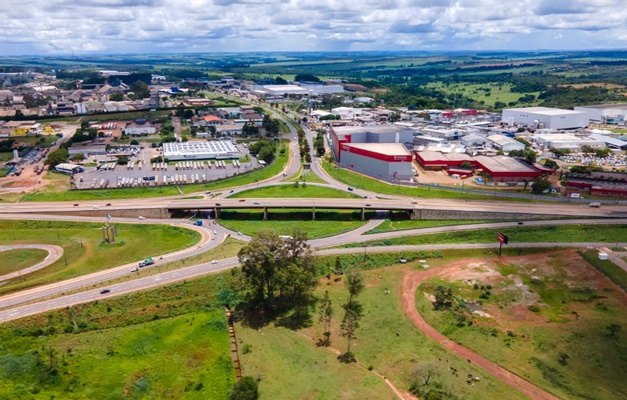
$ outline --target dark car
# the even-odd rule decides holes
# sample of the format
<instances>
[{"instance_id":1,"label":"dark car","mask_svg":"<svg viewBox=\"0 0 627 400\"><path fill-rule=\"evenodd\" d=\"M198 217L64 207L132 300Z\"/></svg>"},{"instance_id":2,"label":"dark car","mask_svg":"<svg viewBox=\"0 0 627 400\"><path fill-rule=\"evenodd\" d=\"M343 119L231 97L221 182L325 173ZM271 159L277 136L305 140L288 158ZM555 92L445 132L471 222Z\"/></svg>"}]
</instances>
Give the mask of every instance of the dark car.
<instances>
[{"instance_id":1,"label":"dark car","mask_svg":"<svg viewBox=\"0 0 627 400\"><path fill-rule=\"evenodd\" d=\"M105 294L110 293L110 290L109 289L105 289L101 291L100 294Z\"/></svg>"},{"instance_id":2,"label":"dark car","mask_svg":"<svg viewBox=\"0 0 627 400\"><path fill-rule=\"evenodd\" d=\"M352 187L348 187L349 192L350 191L353 191L355 189Z\"/></svg>"},{"instance_id":3,"label":"dark car","mask_svg":"<svg viewBox=\"0 0 627 400\"><path fill-rule=\"evenodd\" d=\"M111 203L107 203L106 206L111 206Z\"/></svg>"},{"instance_id":4,"label":"dark car","mask_svg":"<svg viewBox=\"0 0 627 400\"><path fill-rule=\"evenodd\" d=\"M214 205L218 206L221 206L221 203L217 203Z\"/></svg>"},{"instance_id":5,"label":"dark car","mask_svg":"<svg viewBox=\"0 0 627 400\"><path fill-rule=\"evenodd\" d=\"M521 221L520 221L516 223L519 225L523 225L525 223Z\"/></svg>"},{"instance_id":6,"label":"dark car","mask_svg":"<svg viewBox=\"0 0 627 400\"><path fill-rule=\"evenodd\" d=\"M79 204L77 203L75 203L74 206L79 206Z\"/></svg>"},{"instance_id":7,"label":"dark car","mask_svg":"<svg viewBox=\"0 0 627 400\"><path fill-rule=\"evenodd\" d=\"M371 206L371 204L367 204L364 206L369 207Z\"/></svg>"},{"instance_id":8,"label":"dark car","mask_svg":"<svg viewBox=\"0 0 627 400\"><path fill-rule=\"evenodd\" d=\"M247 200L244 199L240 199L239 202L244 202Z\"/></svg>"}]
</instances>

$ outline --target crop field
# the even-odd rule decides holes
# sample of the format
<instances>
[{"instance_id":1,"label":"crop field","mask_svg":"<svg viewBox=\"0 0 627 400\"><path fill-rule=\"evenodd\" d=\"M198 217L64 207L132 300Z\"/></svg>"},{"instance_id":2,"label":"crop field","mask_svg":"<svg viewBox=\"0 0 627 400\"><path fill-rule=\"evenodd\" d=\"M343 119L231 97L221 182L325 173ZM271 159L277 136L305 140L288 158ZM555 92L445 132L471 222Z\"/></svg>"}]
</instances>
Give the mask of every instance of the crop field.
<instances>
[{"instance_id":1,"label":"crop field","mask_svg":"<svg viewBox=\"0 0 627 400\"><path fill-rule=\"evenodd\" d=\"M157 289L55 311L0 325L0 340L2 351L0 358L0 398L67 399L118 399L122 398L187 399L227 399L228 391L235 381L224 309L210 307L215 300L212 289L207 293L207 287L217 287L217 277L213 275L187 283L177 284Z\"/></svg>"},{"instance_id":2,"label":"crop field","mask_svg":"<svg viewBox=\"0 0 627 400\"><path fill-rule=\"evenodd\" d=\"M16 249L12 250L0 251L0 275L2 275L23 269L34 265L44 260L48 255L48 251L40 249Z\"/></svg>"},{"instance_id":3,"label":"crop field","mask_svg":"<svg viewBox=\"0 0 627 400\"><path fill-rule=\"evenodd\" d=\"M149 225L115 224L118 234L115 243L103 243L101 228L102 224L90 223L44 221L16 221L2 220L0 224L0 243L4 245L17 244L54 244L63 247L64 255L58 261L47 267L22 278L24 282L14 281L0 288L0 293L5 293L71 278L136 261L141 259L171 252L192 246L200 240L200 235L195 231L167 225Z\"/></svg>"},{"instance_id":4,"label":"crop field","mask_svg":"<svg viewBox=\"0 0 627 400\"><path fill-rule=\"evenodd\" d=\"M316 219L312 220L311 210L292 210L288 211L272 210L268 211L268 220L263 221L263 210L243 210L234 211L222 211L218 223L234 231L238 231L248 235L254 235L263 230L275 230L280 235L290 235L296 227L307 231L309 239L332 236L355 229L365 224L367 221L360 221L360 213L346 210L316 210ZM366 220L372 217L373 213L368 212L366 216Z\"/></svg>"},{"instance_id":5,"label":"crop field","mask_svg":"<svg viewBox=\"0 0 627 400\"><path fill-rule=\"evenodd\" d=\"M627 336L619 331L613 331L612 326L627 324L627 299L625 293L590 265L573 250L560 250L541 254L502 258L473 258L445 263L435 270L413 271L422 280L415 297L418 310L428 323L449 338L465 346L562 398L569 399L614 399L626 397L627 384L621 375L627 366ZM432 297L438 285L452 289L453 305L441 310L435 310Z\"/></svg>"}]
</instances>

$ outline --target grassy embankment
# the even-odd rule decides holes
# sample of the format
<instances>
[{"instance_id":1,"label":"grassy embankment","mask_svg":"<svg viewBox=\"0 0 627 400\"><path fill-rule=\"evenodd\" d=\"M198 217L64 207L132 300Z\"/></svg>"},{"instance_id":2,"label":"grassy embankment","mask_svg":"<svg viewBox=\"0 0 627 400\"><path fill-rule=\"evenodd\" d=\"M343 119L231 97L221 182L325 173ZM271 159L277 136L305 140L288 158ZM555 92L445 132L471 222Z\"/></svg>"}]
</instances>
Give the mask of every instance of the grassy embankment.
<instances>
[{"instance_id":1,"label":"grassy embankment","mask_svg":"<svg viewBox=\"0 0 627 400\"><path fill-rule=\"evenodd\" d=\"M620 333L612 335L608 328L612 324L626 325L627 319L623 293L597 273L570 249L528 259L475 259L475 264L469 263L463 265L475 279L471 280L444 281L434 278L422 284L416 295L417 308L427 322L449 338L465 346L562 398L611 400L625 397L627 384L621 375L627 366L627 336ZM437 285L452 288L454 300L450 310L436 311L424 293L433 294ZM502 275L476 279L477 275L493 270ZM471 313L477 307L475 303L491 317L483 317Z\"/></svg>"},{"instance_id":2,"label":"grassy embankment","mask_svg":"<svg viewBox=\"0 0 627 400\"><path fill-rule=\"evenodd\" d=\"M62 246L65 254L58 261L47 267L22 278L22 282L16 280L0 288L1 294L71 278L136 261L146 257L152 257L186 248L195 245L200 239L200 235L195 231L167 225L147 225L114 224L118 233L115 243L103 243L101 228L102 224L90 223L44 221L18 221L2 220L0 224L0 244L52 244Z\"/></svg>"},{"instance_id":3,"label":"grassy embankment","mask_svg":"<svg viewBox=\"0 0 627 400\"><path fill-rule=\"evenodd\" d=\"M611 224L606 225L551 225L535 227L529 226L515 226L507 228L489 229L483 229L411 236L365 242L369 246L412 245L458 243L485 243L496 242L497 232L501 232L509 237L510 243L517 243L527 242L531 243L544 242L615 242L617 238L627 237L627 225L621 224ZM341 247L361 247L365 243L345 245ZM508 251L505 245L503 251Z\"/></svg>"},{"instance_id":4,"label":"grassy embankment","mask_svg":"<svg viewBox=\"0 0 627 400\"><path fill-rule=\"evenodd\" d=\"M44 260L48 255L48 251L41 249L16 249L12 250L0 251L0 275L2 275L17 271L34 265Z\"/></svg>"},{"instance_id":5,"label":"grassy embankment","mask_svg":"<svg viewBox=\"0 0 627 400\"><path fill-rule=\"evenodd\" d=\"M300 184L296 188L293 183L292 185L285 185L256 188L236 193L227 197L234 198L359 198L361 197L351 193L328 187L311 185L305 185Z\"/></svg>"},{"instance_id":6,"label":"grassy embankment","mask_svg":"<svg viewBox=\"0 0 627 400\"><path fill-rule=\"evenodd\" d=\"M250 235L254 235L263 230L275 230L280 235L290 235L296 227L307 231L309 239L332 236L355 229L363 225L366 221L360 221L360 212L340 210L332 210L316 211L316 219L312 220L312 210L273 210L268 212L268 220L263 221L263 211L246 209L235 211L222 211L218 222L229 229ZM368 221L373 216L375 212L367 212L365 216Z\"/></svg>"},{"instance_id":7,"label":"grassy embankment","mask_svg":"<svg viewBox=\"0 0 627 400\"><path fill-rule=\"evenodd\" d=\"M277 158L274 163L266 167L248 173L235 176L208 183L176 186L144 187L116 189L80 190L66 191L59 191L52 185L41 192L23 196L22 201L67 201L90 200L119 199L175 196L180 195L178 188L185 194L206 191L211 191L231 187L246 185L265 180L274 176L281 172L284 168L289 158L287 148L285 154L281 154L277 150Z\"/></svg>"},{"instance_id":8,"label":"grassy embankment","mask_svg":"<svg viewBox=\"0 0 627 400\"><path fill-rule=\"evenodd\" d=\"M72 399L95 398L103 399L144 398L227 399L227 394L235 379L230 353L227 325L223 309L215 305L216 276L211 276L191 282L175 284L157 289L71 307L3 324L0 328L2 355L0 359L0 398L55 398Z\"/></svg>"}]
</instances>

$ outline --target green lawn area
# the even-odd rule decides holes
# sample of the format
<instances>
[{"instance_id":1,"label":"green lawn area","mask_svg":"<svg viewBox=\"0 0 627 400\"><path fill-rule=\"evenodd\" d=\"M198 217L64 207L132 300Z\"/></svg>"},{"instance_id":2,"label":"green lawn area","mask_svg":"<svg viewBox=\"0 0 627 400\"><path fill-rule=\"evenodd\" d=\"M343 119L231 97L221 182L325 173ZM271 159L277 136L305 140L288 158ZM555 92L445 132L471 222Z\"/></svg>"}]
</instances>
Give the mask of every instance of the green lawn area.
<instances>
[{"instance_id":1,"label":"green lawn area","mask_svg":"<svg viewBox=\"0 0 627 400\"><path fill-rule=\"evenodd\" d=\"M0 275L2 275L23 269L34 265L44 260L48 255L48 251L41 249L14 249L12 250L0 251Z\"/></svg>"},{"instance_id":2,"label":"green lawn area","mask_svg":"<svg viewBox=\"0 0 627 400\"><path fill-rule=\"evenodd\" d=\"M474 230L410 236L365 242L369 246L416 245L439 243L485 243L496 242L497 231L507 235L510 243L523 242L535 243L540 242L615 242L616 238L627 237L627 225L621 224L612 224L610 225L551 225L535 227L527 226L516 226L507 228L489 229L480 229ZM364 243L346 244L340 247L362 247ZM507 251L506 244L503 251Z\"/></svg>"},{"instance_id":3,"label":"green lawn area","mask_svg":"<svg viewBox=\"0 0 627 400\"><path fill-rule=\"evenodd\" d=\"M298 187L294 187L294 185L281 185L264 187L256 189L251 189L237 193L228 197L235 198L359 198L359 196L333 188L311 185L303 186L301 183Z\"/></svg>"},{"instance_id":4,"label":"green lawn area","mask_svg":"<svg viewBox=\"0 0 627 400\"><path fill-rule=\"evenodd\" d=\"M118 233L115 243L108 244L103 242L101 228L103 224L89 223L46 221L19 221L1 220L0 225L0 244L55 244L64 248L64 255L61 259L44 269L31 273L21 283L17 279L6 285L0 287L0 293L4 294L14 291L71 278L136 261L145 258L172 252L192 246L200 240L200 235L195 231L167 225L129 224L114 224Z\"/></svg>"},{"instance_id":5,"label":"green lawn area","mask_svg":"<svg viewBox=\"0 0 627 400\"><path fill-rule=\"evenodd\" d=\"M272 326L265 327L258 331L250 328L246 328L241 324L236 324L236 332L240 345L240 358L243 374L261 378L260 386L261 400L270 399L385 399L393 400L397 398L392 391L383 381L365 368L354 364L347 365L338 362L335 354L324 348L316 347L314 342L287 328ZM241 352L243 348L251 349L248 353Z\"/></svg>"},{"instance_id":6,"label":"green lawn area","mask_svg":"<svg viewBox=\"0 0 627 400\"><path fill-rule=\"evenodd\" d=\"M312 220L311 210L272 210L268 212L268 220L263 222L263 212L258 210L240 210L236 211L222 211L218 223L232 230L241 232L248 235L254 235L263 230L275 230L280 235L290 235L296 227L306 230L310 239L331 236L355 229L363 225L367 221L360 221L360 213L356 212L343 210L339 211L330 210L316 211L316 221ZM370 218L374 213L366 213L366 219Z\"/></svg>"},{"instance_id":7,"label":"green lawn area","mask_svg":"<svg viewBox=\"0 0 627 400\"><path fill-rule=\"evenodd\" d=\"M627 383L623 377L623 372L627 366L627 336L621 333L611 337L607 326L614 323L625 325L627 314L624 304L624 293L606 283L599 287L598 280L606 281L571 250L549 253L529 259L521 258L472 260L475 267L465 267L473 273L494 270L508 277L479 278L474 286L460 280L450 282L434 278L422 284L416 294L417 309L428 323L452 340L460 343L561 398L609 400L623 398L627 390ZM434 294L434 288L439 285L452 288L455 300L450 310L436 311L424 294ZM491 318L481 317L471 313L467 302L479 301L483 310L489 314ZM521 281L524 286L517 285L515 279Z\"/></svg>"},{"instance_id":8,"label":"green lawn area","mask_svg":"<svg viewBox=\"0 0 627 400\"><path fill-rule=\"evenodd\" d=\"M410 385L410 377L415 368L421 365L430 364L435 366L436 374L433 379L439 384L449 388L460 399L522 399L527 397L520 394L465 360L452 354L417 330L404 314L401 301L401 281L405 268L412 268L413 263L376 270L364 271L365 289L356 299L363 305L363 313L352 349L356 356L357 361L390 379L400 390L407 391ZM334 311L331 329L331 346L346 352L346 339L339 335L339 328L343 315L341 305L346 301L347 291L343 283L332 276L330 280L323 278L317 294L322 297L323 291L328 290L333 306ZM309 336L316 339L323 337L317 313L313 317L313 325L303 331ZM466 384L467 374L481 377L481 382L471 386ZM319 362L308 368L318 369L329 368L326 364ZM450 372L449 367L457 368L458 373L457 377ZM266 330L263 336L274 335Z\"/></svg>"},{"instance_id":9,"label":"green lawn area","mask_svg":"<svg viewBox=\"0 0 627 400\"><path fill-rule=\"evenodd\" d=\"M331 177L350 186L367 190L383 194L398 195L426 198L440 198L494 200L494 197L481 194L459 192L450 190L438 189L430 187L408 187L390 184L364 176L344 168L337 168L323 160L323 168ZM529 199L519 198L507 198L503 197L498 199L504 201L529 201Z\"/></svg>"},{"instance_id":10,"label":"green lawn area","mask_svg":"<svg viewBox=\"0 0 627 400\"><path fill-rule=\"evenodd\" d=\"M13 157L13 153L11 152L0 152L0 162L5 162L11 160Z\"/></svg>"},{"instance_id":11,"label":"green lawn area","mask_svg":"<svg viewBox=\"0 0 627 400\"><path fill-rule=\"evenodd\" d=\"M13 399L117 399L126 398L226 400L228 392L235 380L234 371L230 356L230 346L224 309L220 307L212 308L215 298L213 287L217 288L216 274L189 282L76 306L7 323L0 326L0 341L3 345L0 360L0 398ZM224 274L224 279L228 280L230 274Z\"/></svg>"},{"instance_id":12,"label":"green lawn area","mask_svg":"<svg viewBox=\"0 0 627 400\"><path fill-rule=\"evenodd\" d=\"M440 82L432 82L427 85L427 87L442 91L448 94L457 94L469 97L479 102L483 101L486 105L494 106L495 102L499 101L507 104L511 102L517 102L519 98L524 96L527 93L519 93L511 92L511 84L499 82L495 83L488 83L476 84L464 82L462 83L454 83L444 84ZM541 92L531 92L531 94L537 97ZM536 102L526 104L529 106L536 104ZM489 89L489 91L482 90Z\"/></svg>"},{"instance_id":13,"label":"green lawn area","mask_svg":"<svg viewBox=\"0 0 627 400\"><path fill-rule=\"evenodd\" d=\"M367 234L371 234L395 231L444 226L449 226L469 224L493 222L495 221L477 220L398 220L386 219L385 221L373 229L365 233Z\"/></svg>"},{"instance_id":14,"label":"green lawn area","mask_svg":"<svg viewBox=\"0 0 627 400\"><path fill-rule=\"evenodd\" d=\"M314 173L311 169L305 172L302 165L297 174L294 175L283 180L286 182L297 182L295 181L301 182L303 181L309 183L320 183L325 184L327 182Z\"/></svg>"},{"instance_id":15,"label":"green lawn area","mask_svg":"<svg viewBox=\"0 0 627 400\"><path fill-rule=\"evenodd\" d=\"M23 197L21 201L68 201L87 200L141 198L173 196L181 195L176 186L162 186L158 187L146 187L115 189L81 190L51 192L28 194ZM194 193L204 191L208 191L254 183L256 180L261 181L272 177L281 172L284 168L288 160L288 156L287 151L282 155L277 152L277 161L266 167L247 173L204 184L194 184L178 186L184 194Z\"/></svg>"}]
</instances>

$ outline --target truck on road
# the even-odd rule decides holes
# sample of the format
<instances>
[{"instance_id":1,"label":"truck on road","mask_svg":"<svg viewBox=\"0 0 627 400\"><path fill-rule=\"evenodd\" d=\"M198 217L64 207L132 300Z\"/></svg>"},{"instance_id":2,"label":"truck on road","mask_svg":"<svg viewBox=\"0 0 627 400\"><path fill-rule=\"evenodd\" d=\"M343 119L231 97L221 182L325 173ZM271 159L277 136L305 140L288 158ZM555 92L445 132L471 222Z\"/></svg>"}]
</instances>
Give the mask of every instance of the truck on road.
<instances>
[{"instance_id":1,"label":"truck on road","mask_svg":"<svg viewBox=\"0 0 627 400\"><path fill-rule=\"evenodd\" d=\"M141 261L139 262L139 266L140 268L145 267L149 265L155 264L153 258L148 258L143 261Z\"/></svg>"},{"instance_id":2,"label":"truck on road","mask_svg":"<svg viewBox=\"0 0 627 400\"><path fill-rule=\"evenodd\" d=\"M593 202L591 202L589 203L589 207L593 207L598 208L601 206L601 203L597 201Z\"/></svg>"}]
</instances>

